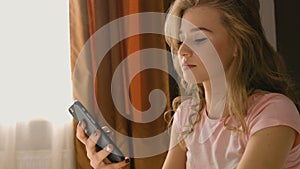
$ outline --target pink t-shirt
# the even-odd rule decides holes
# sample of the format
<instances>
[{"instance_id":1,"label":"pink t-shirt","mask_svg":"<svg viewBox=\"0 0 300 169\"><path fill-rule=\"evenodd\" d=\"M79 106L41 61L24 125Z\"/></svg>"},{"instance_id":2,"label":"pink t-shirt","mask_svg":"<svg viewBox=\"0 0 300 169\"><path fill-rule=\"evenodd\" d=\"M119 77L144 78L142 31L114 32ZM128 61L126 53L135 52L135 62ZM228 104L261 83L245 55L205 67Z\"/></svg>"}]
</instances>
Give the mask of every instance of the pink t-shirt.
<instances>
[{"instance_id":1,"label":"pink t-shirt","mask_svg":"<svg viewBox=\"0 0 300 169\"><path fill-rule=\"evenodd\" d=\"M238 132L224 129L223 123L219 120L210 119L207 115L205 110L202 111L202 117L200 122L195 127L193 132L185 137L185 141L187 149L187 156L186 169L232 169L236 168L242 156L250 136L262 129L269 127L281 125L289 126L297 131L298 133L295 143L291 151L285 164L285 169L300 169L300 116L294 104L290 99L283 95L275 93L271 93L255 92L249 99L249 103L248 114L245 118L246 123L249 134L241 137ZM174 116L173 127L177 135L189 129L190 125L189 119L191 112L190 105L190 101L184 101L177 110Z\"/></svg>"}]
</instances>

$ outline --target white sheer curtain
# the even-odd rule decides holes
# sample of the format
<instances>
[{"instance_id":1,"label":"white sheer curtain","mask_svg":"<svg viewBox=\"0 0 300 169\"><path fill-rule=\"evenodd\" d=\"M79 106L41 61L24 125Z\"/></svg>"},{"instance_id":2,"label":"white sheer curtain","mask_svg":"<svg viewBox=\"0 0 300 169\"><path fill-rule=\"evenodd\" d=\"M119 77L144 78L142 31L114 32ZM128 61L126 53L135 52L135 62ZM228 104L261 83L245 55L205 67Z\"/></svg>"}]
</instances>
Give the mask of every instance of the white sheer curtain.
<instances>
[{"instance_id":1,"label":"white sheer curtain","mask_svg":"<svg viewBox=\"0 0 300 169\"><path fill-rule=\"evenodd\" d=\"M74 153L72 123L67 123L61 127L55 127L50 121L42 120L33 120L26 122L19 122L14 125L6 125L0 127L1 138L0 153L0 168L3 169L69 169L74 169Z\"/></svg>"},{"instance_id":2,"label":"white sheer curtain","mask_svg":"<svg viewBox=\"0 0 300 169\"><path fill-rule=\"evenodd\" d=\"M34 0L17 0L13 1L0 1L0 19L1 23L0 36L0 78L0 169L75 169L72 120L67 110L72 101L71 88L69 54L69 25L68 0L50 0L46 1Z\"/></svg>"}]
</instances>

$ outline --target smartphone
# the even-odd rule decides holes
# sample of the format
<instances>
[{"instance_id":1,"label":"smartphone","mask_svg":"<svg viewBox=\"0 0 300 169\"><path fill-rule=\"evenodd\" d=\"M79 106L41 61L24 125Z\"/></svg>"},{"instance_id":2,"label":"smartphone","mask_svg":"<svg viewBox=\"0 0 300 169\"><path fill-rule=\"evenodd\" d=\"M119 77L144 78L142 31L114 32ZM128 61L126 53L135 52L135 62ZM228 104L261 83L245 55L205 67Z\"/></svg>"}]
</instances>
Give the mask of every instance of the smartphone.
<instances>
[{"instance_id":1,"label":"smartphone","mask_svg":"<svg viewBox=\"0 0 300 169\"><path fill-rule=\"evenodd\" d=\"M113 147L113 151L108 155L108 159L112 162L119 162L124 160L126 158L125 157L118 147L116 145L110 138L107 134L107 133L103 131L103 130L93 117L87 110L80 102L81 101L75 101L71 106L69 109L70 114L75 118L77 122L82 121L84 121L86 125L85 131L86 129L86 133L89 137L92 133L94 133L96 129L100 130L101 131L101 135L97 142L96 147L96 151L99 151L105 147L106 145L111 144Z\"/></svg>"}]
</instances>

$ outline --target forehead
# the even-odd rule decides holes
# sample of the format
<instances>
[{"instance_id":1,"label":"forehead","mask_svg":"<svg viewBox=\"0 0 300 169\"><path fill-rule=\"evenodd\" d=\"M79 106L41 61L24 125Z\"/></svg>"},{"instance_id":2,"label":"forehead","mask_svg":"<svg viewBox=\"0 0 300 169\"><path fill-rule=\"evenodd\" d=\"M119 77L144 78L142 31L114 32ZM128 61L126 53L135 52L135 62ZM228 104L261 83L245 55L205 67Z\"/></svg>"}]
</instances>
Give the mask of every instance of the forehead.
<instances>
[{"instance_id":1,"label":"forehead","mask_svg":"<svg viewBox=\"0 0 300 169\"><path fill-rule=\"evenodd\" d=\"M211 30L218 29L218 27L223 26L221 23L221 17L220 13L217 9L207 6L198 6L187 9L183 14L181 23L180 28L181 31L189 31L189 30L201 27L206 28Z\"/></svg>"}]
</instances>

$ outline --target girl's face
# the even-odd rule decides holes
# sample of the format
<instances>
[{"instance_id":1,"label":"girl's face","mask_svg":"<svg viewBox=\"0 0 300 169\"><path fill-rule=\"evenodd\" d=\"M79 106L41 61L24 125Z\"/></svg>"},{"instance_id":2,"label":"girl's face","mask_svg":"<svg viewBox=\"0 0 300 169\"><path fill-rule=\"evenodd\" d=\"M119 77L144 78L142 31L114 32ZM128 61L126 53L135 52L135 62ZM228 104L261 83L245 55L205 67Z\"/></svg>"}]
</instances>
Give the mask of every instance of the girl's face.
<instances>
[{"instance_id":1,"label":"girl's face","mask_svg":"<svg viewBox=\"0 0 300 169\"><path fill-rule=\"evenodd\" d=\"M198 83L209 81L211 78L220 76L225 73L225 76L228 69L233 58L234 48L232 41L229 36L227 31L222 23L221 16L218 10L207 6L199 6L190 8L185 11L182 18L179 34L179 45L178 54L179 60L185 81L189 82Z\"/></svg>"}]
</instances>

